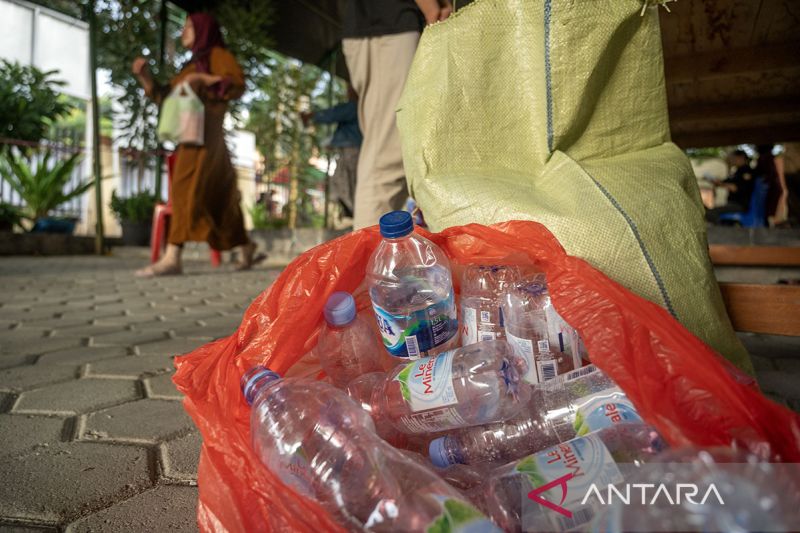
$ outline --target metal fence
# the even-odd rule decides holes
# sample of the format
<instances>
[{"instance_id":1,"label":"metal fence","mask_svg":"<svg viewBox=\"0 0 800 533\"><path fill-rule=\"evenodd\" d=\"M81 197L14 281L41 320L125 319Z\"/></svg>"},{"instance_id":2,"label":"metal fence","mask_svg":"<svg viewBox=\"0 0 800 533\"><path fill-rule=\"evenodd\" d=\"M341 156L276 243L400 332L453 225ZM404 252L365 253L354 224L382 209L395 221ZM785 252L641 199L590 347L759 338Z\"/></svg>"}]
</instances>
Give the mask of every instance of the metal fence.
<instances>
[{"instance_id":1,"label":"metal fence","mask_svg":"<svg viewBox=\"0 0 800 533\"><path fill-rule=\"evenodd\" d=\"M50 168L79 152L81 160L74 168L64 190L68 191L93 178L91 168L91 150L87 150L81 132L71 131L57 131L51 135L52 139L36 143L0 138L0 158L6 157L3 152L12 154L23 160L33 173L45 164ZM103 181L103 188L108 191L115 190L118 196L126 197L142 192L154 192L156 183L156 167L158 163L158 153L148 152L114 147L110 140L106 139L101 146ZM57 207L51 214L60 217L80 218L84 216L88 202L94 202L93 187L84 194ZM0 165L0 202L20 208L26 207L25 202L21 195L10 186L4 165ZM162 168L162 198L166 198L167 192L166 164Z\"/></svg>"}]
</instances>

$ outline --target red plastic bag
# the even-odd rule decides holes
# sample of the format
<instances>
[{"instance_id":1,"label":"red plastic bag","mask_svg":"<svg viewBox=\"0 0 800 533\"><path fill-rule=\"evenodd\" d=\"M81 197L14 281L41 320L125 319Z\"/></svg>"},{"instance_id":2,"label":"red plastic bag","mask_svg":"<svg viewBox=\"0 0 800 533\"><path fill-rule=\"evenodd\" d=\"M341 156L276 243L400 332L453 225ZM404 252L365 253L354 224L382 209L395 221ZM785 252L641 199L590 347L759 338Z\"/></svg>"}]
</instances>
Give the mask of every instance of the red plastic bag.
<instances>
[{"instance_id":1,"label":"red plastic bag","mask_svg":"<svg viewBox=\"0 0 800 533\"><path fill-rule=\"evenodd\" d=\"M663 309L629 292L581 259L567 255L555 238L539 223L513 221L489 227L477 225L450 228L436 235L416 229L444 249L453 264L493 264L536 265L546 273L553 303L561 316L580 332L594 363L613 378L633 401L643 418L656 427L671 445L736 445L777 461L800 462L800 416L762 396L748 379L685 329ZM274 283L250 305L236 334L202 347L176 360L175 382L185 395L184 405L202 433L203 442L198 475L199 489L198 520L202 531L256 531L278 529L329 531L340 529L317 504L294 493L260 464L250 446L249 408L241 397L239 381L243 373L255 364L264 364L280 373L324 376L312 359L305 358L298 369L298 360L316 345L324 303L330 294L340 290L356 292L359 309L370 306L362 285L368 259L381 239L376 226L344 236L308 251L291 263Z\"/></svg>"}]
</instances>

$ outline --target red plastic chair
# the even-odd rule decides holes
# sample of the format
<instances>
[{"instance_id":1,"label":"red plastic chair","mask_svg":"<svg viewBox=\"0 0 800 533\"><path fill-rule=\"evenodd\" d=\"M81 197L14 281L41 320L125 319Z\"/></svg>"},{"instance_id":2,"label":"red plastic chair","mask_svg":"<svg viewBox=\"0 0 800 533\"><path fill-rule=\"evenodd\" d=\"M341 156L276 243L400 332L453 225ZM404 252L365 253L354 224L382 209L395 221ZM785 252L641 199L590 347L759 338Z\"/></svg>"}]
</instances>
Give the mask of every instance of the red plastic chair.
<instances>
[{"instance_id":1,"label":"red plastic chair","mask_svg":"<svg viewBox=\"0 0 800 533\"><path fill-rule=\"evenodd\" d=\"M167 157L167 164L169 187L168 200L166 204L162 203L157 204L154 211L151 235L151 263L157 262L162 252L166 247L169 218L172 214L171 195L171 185L176 155L173 152ZM221 253L219 250L211 249L211 260L212 266L217 267L221 264Z\"/></svg>"}]
</instances>

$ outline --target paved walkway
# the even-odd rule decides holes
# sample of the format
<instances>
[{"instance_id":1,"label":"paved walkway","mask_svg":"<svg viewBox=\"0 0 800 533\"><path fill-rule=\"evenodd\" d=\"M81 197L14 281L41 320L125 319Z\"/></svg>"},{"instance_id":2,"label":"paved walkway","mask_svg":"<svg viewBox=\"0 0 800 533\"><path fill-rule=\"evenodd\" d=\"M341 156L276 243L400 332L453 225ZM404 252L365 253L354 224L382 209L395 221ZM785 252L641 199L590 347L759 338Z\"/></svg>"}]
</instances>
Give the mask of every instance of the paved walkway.
<instances>
[{"instance_id":1,"label":"paved walkway","mask_svg":"<svg viewBox=\"0 0 800 533\"><path fill-rule=\"evenodd\" d=\"M234 332L245 308L278 274L277 268L234 274L224 267L214 271L206 261L187 264L188 276L136 281L130 272L143 261L139 258L60 257L56 258L0 258L0 484L0 530L137 531L196 530L196 475L200 438L181 405L180 396L171 381L173 356Z\"/></svg>"},{"instance_id":2,"label":"paved walkway","mask_svg":"<svg viewBox=\"0 0 800 533\"><path fill-rule=\"evenodd\" d=\"M188 276L136 281L131 275L132 269L144 261L137 257L0 258L0 478L0 530L132 531L157 532L173 529L195 530L196 474L200 440L171 381L172 357L234 331L247 304L276 277L278 268L242 273L211 269L206 260L187 264ZM743 336L752 353L762 386L773 398L800 409L800 342L794 338Z\"/></svg>"}]
</instances>

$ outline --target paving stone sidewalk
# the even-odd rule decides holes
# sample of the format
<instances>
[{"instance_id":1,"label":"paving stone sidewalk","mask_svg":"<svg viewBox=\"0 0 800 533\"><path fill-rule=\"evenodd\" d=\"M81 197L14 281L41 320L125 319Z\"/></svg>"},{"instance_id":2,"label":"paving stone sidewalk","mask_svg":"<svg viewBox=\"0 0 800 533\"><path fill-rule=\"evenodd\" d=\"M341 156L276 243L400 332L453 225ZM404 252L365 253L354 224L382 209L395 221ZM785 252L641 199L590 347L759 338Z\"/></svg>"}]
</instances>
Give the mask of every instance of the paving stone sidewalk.
<instances>
[{"instance_id":1,"label":"paving stone sidewalk","mask_svg":"<svg viewBox=\"0 0 800 533\"><path fill-rule=\"evenodd\" d=\"M186 264L187 276L137 281L131 272L145 261L126 255L113 257L0 258L0 481L0 531L137 531L196 530L196 476L200 437L182 407L180 395L172 383L173 357L235 330L247 305L280 273L277 267L236 274L229 268L212 269L207 261Z\"/></svg>"},{"instance_id":2,"label":"paving stone sidewalk","mask_svg":"<svg viewBox=\"0 0 800 533\"><path fill-rule=\"evenodd\" d=\"M206 261L188 263L186 276L146 280L135 280L131 271L144 262L143 258L103 257L0 258L0 482L0 531L139 531L196 530L196 475L200 438L181 405L180 396L171 382L173 357L235 330L247 305L278 276L278 267L237 274L224 267L214 271ZM773 398L800 411L800 339L741 335L752 354L762 387Z\"/></svg>"}]
</instances>

